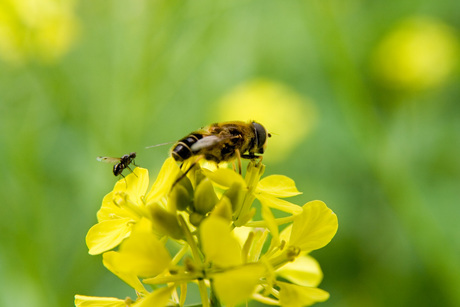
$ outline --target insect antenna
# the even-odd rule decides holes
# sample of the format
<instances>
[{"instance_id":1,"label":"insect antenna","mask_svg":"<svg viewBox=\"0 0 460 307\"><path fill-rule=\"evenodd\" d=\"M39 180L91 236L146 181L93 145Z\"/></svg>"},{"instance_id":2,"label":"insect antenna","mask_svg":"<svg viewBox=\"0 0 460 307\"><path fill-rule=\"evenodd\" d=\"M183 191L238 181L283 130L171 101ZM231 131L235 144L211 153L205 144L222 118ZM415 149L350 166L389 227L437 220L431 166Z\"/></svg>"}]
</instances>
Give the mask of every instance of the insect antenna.
<instances>
[{"instance_id":1,"label":"insect antenna","mask_svg":"<svg viewBox=\"0 0 460 307\"><path fill-rule=\"evenodd\" d=\"M145 147L146 149L155 148L153 147L158 147L166 145L174 144L176 142L165 142L167 143L162 143L158 144Z\"/></svg>"}]
</instances>

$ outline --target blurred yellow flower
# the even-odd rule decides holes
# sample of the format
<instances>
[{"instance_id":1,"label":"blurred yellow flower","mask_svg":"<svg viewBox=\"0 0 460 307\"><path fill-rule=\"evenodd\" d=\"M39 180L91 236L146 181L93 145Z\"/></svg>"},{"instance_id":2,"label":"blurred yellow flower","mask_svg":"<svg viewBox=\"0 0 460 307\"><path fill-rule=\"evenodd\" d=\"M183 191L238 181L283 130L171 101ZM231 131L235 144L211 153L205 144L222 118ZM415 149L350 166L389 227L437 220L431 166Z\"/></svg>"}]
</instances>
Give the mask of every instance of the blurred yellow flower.
<instances>
[{"instance_id":1,"label":"blurred yellow flower","mask_svg":"<svg viewBox=\"0 0 460 307\"><path fill-rule=\"evenodd\" d=\"M255 79L239 86L223 97L218 103L217 116L220 121L241 120L243 121L252 120L262 123L273 136L268 142L269 149L263 157L269 161L274 161L283 159L305 138L315 125L317 115L316 110L313 104L308 98L301 95L286 85L279 82L263 79Z\"/></svg>"},{"instance_id":2,"label":"blurred yellow flower","mask_svg":"<svg viewBox=\"0 0 460 307\"><path fill-rule=\"evenodd\" d=\"M372 58L374 70L376 75L386 86L397 89L412 91L434 88L444 83L456 67L458 63L459 53L459 43L453 29L440 21L428 18L418 17L413 17L403 21L384 37L377 46Z\"/></svg>"},{"instance_id":3,"label":"blurred yellow flower","mask_svg":"<svg viewBox=\"0 0 460 307\"><path fill-rule=\"evenodd\" d=\"M10 63L23 63L29 60L36 60L44 62L52 62L58 59L69 50L76 37L78 30L78 22L75 16L74 9L74 1L70 0L4 0L0 2L0 56Z\"/></svg>"}]
</instances>

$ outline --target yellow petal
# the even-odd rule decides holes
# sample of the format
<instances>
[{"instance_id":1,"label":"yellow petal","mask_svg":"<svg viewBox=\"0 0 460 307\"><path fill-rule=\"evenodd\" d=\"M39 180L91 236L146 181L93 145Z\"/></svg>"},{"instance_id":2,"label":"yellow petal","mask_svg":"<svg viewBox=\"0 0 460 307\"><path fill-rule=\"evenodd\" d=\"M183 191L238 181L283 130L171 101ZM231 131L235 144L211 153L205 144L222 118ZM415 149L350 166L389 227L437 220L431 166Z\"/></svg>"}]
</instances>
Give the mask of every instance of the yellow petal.
<instances>
[{"instance_id":1,"label":"yellow petal","mask_svg":"<svg viewBox=\"0 0 460 307\"><path fill-rule=\"evenodd\" d=\"M126 307L126 301L121 299L110 297L98 297L79 295L75 295L75 306L78 307Z\"/></svg>"},{"instance_id":2,"label":"yellow petal","mask_svg":"<svg viewBox=\"0 0 460 307\"><path fill-rule=\"evenodd\" d=\"M265 268L260 265L253 265L246 265L232 270L228 270L222 273L213 275L212 279L213 281L213 288L215 289L217 297L227 306L232 306L249 299L251 295L254 291L259 281L265 275Z\"/></svg>"},{"instance_id":3,"label":"yellow petal","mask_svg":"<svg viewBox=\"0 0 460 307\"><path fill-rule=\"evenodd\" d=\"M100 209L97 213L98 222L115 219L126 218L130 218L136 221L139 217L137 213L130 210L124 205L125 200L123 200L121 196L124 192L119 193L115 193L112 191L103 198L102 205Z\"/></svg>"},{"instance_id":4,"label":"yellow petal","mask_svg":"<svg viewBox=\"0 0 460 307\"><path fill-rule=\"evenodd\" d=\"M160 241L156 237L153 233L151 222L144 218L136 224L130 237L121 244L119 253L113 255L113 265L119 270L123 272L132 273L138 276L145 277L151 277L158 274L168 267L171 260L169 253Z\"/></svg>"},{"instance_id":5,"label":"yellow petal","mask_svg":"<svg viewBox=\"0 0 460 307\"><path fill-rule=\"evenodd\" d=\"M304 256L299 256L294 262L289 262L276 271L278 275L296 284L303 286L310 287L314 287L318 286L322 279L323 275L320 267L317 261L310 256L306 255Z\"/></svg>"},{"instance_id":6,"label":"yellow petal","mask_svg":"<svg viewBox=\"0 0 460 307\"><path fill-rule=\"evenodd\" d=\"M132 307L146 307L159 306L157 307L167 306L169 301L170 301L172 292L174 288L175 287L162 287L164 288L157 289L148 295L143 298L139 301L132 305Z\"/></svg>"},{"instance_id":7,"label":"yellow petal","mask_svg":"<svg viewBox=\"0 0 460 307\"><path fill-rule=\"evenodd\" d=\"M240 184L241 186L245 186L246 185L244 179L238 174L234 171L228 168L220 168L213 172L212 172L206 169L202 169L204 175L210 179L217 184L223 187L228 188L233 184L236 182Z\"/></svg>"},{"instance_id":8,"label":"yellow petal","mask_svg":"<svg viewBox=\"0 0 460 307\"><path fill-rule=\"evenodd\" d=\"M277 282L277 284L280 288L279 297L280 295L280 305L284 307L297 307L308 306L312 305L317 302L322 302L326 301L329 297L329 293L325 291L318 288L310 287L305 287L297 285L287 283L283 282Z\"/></svg>"},{"instance_id":9,"label":"yellow petal","mask_svg":"<svg viewBox=\"0 0 460 307\"><path fill-rule=\"evenodd\" d=\"M338 225L337 217L332 210L327 207L326 204L320 201L310 201L302 207L302 213L294 218L289 244L299 247L303 251L307 251L307 252L321 248L330 242L337 231Z\"/></svg>"},{"instance_id":10,"label":"yellow petal","mask_svg":"<svg viewBox=\"0 0 460 307\"><path fill-rule=\"evenodd\" d=\"M199 228L203 247L203 251L207 260L212 262L219 267L227 267L241 264L241 248L236 238L230 229L229 222L219 216L211 215L202 222Z\"/></svg>"},{"instance_id":11,"label":"yellow petal","mask_svg":"<svg viewBox=\"0 0 460 307\"><path fill-rule=\"evenodd\" d=\"M146 197L146 203L149 204L155 202L159 200L170 192L171 187L177 178L180 170L174 159L170 157L170 158L166 159L150 191Z\"/></svg>"},{"instance_id":12,"label":"yellow petal","mask_svg":"<svg viewBox=\"0 0 460 307\"><path fill-rule=\"evenodd\" d=\"M281 199L265 194L256 194L256 196L259 200L262 203L267 206L281 211L286 212L293 214L298 214L302 212L302 208L301 207L297 205Z\"/></svg>"},{"instance_id":13,"label":"yellow petal","mask_svg":"<svg viewBox=\"0 0 460 307\"><path fill-rule=\"evenodd\" d=\"M135 202L141 201L140 197L145 195L149 184L149 175L148 170L140 167L136 167L133 172L128 175L124 178L121 179L115 184L114 191L123 191L130 195L130 199Z\"/></svg>"},{"instance_id":14,"label":"yellow petal","mask_svg":"<svg viewBox=\"0 0 460 307\"><path fill-rule=\"evenodd\" d=\"M131 232L132 222L131 218L124 218L122 219L116 219L104 221L97 224L90 228L87 234L86 239L86 243L89 249L89 254L94 255L100 254L113 248L120 244L123 240L129 236Z\"/></svg>"},{"instance_id":15,"label":"yellow petal","mask_svg":"<svg viewBox=\"0 0 460 307\"><path fill-rule=\"evenodd\" d=\"M303 193L297 190L295 183L292 179L286 176L282 175L272 175L264 178L260 180L258 185L256 191L268 194L275 197L289 197L298 195Z\"/></svg>"},{"instance_id":16,"label":"yellow petal","mask_svg":"<svg viewBox=\"0 0 460 307\"><path fill-rule=\"evenodd\" d=\"M116 257L117 253L113 251L110 251L103 254L103 263L105 267L138 292L144 295L148 294L148 292L140 281L138 277L134 274L130 272L128 273L121 271L114 265L114 257Z\"/></svg>"}]
</instances>

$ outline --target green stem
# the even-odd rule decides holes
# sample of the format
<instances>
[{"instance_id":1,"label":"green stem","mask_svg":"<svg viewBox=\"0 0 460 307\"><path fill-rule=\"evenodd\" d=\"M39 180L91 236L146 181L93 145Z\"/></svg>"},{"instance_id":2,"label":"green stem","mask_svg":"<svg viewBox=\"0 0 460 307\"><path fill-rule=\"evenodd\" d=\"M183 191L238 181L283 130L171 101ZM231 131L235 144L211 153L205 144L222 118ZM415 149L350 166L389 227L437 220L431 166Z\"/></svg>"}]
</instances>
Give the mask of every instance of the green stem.
<instances>
[{"instance_id":1,"label":"green stem","mask_svg":"<svg viewBox=\"0 0 460 307\"><path fill-rule=\"evenodd\" d=\"M182 215L178 215L180 225L185 235L187 243L188 243L191 249L193 257L195 261L196 268L203 268L203 261L201 257L197 246L192 234L191 233L183 216ZM208 298L206 285L203 279L199 279L198 282L199 290L203 306L204 307L209 307L209 303Z\"/></svg>"},{"instance_id":2,"label":"green stem","mask_svg":"<svg viewBox=\"0 0 460 307\"><path fill-rule=\"evenodd\" d=\"M215 296L216 291L215 293L214 288L211 280L211 297L210 299L211 303L211 307L221 307L221 305L216 295Z\"/></svg>"}]
</instances>

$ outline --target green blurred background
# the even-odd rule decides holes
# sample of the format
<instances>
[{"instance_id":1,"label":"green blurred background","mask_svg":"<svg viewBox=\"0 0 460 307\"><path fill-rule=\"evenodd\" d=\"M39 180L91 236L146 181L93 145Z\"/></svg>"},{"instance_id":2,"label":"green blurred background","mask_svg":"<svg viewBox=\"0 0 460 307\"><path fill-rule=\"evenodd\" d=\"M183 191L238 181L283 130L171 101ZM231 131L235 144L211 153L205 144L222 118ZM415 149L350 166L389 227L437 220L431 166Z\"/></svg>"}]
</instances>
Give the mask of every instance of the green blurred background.
<instances>
[{"instance_id":1,"label":"green blurred background","mask_svg":"<svg viewBox=\"0 0 460 307\"><path fill-rule=\"evenodd\" d=\"M460 121L458 52L460 21L460 1L359 1L353 0L271 1L244 0L226 1L65 1L43 0L30 1L0 0L0 158L2 162L0 182L0 306L72 306L74 294L123 297L136 295L102 266L101 257L88 255L84 239L87 231L94 223L103 196L111 190L116 179L111 175L111 166L96 161L96 155L120 156L135 150L138 154L137 163L155 174L168 154L168 146L145 150L145 146L174 141L202 126L222 119L241 107L231 103L234 91L249 91L255 79L287 90L305 106L292 107L280 97L278 105L264 106L264 95L254 104L278 127L269 141L266 157L266 174L281 173L294 179L303 194L294 200L298 205L319 198L339 215L339 232L328 246L312 254L322 265L325 277L320 287L331 293L331 299L317 306L460 306ZM286 108L298 121L294 123L276 118ZM276 141L292 137L290 142L276 147Z\"/></svg>"}]
</instances>

